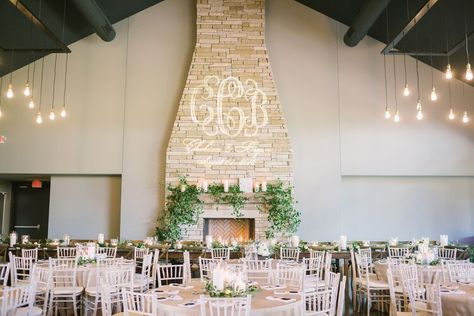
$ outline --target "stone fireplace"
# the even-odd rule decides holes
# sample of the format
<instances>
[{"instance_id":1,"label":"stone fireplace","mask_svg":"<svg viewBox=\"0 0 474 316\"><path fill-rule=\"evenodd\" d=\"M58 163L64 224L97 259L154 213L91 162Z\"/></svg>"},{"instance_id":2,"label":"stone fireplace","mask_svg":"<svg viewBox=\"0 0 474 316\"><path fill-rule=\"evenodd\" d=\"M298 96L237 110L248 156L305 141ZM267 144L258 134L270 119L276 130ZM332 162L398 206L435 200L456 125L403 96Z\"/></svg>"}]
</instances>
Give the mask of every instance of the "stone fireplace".
<instances>
[{"instance_id":1,"label":"stone fireplace","mask_svg":"<svg viewBox=\"0 0 474 316\"><path fill-rule=\"evenodd\" d=\"M166 182L174 185L179 182L179 175L187 175L189 183L196 183L205 179L208 183L220 183L225 180L231 184L238 183L240 178L250 178L254 181L265 181L269 183L278 179L287 184L292 183L292 161L293 157L286 126L273 77L265 44L265 0L197 0L197 32L196 45L167 150L166 173ZM228 205L213 205L203 193L205 202L204 212L196 225L183 228L184 238L202 240L205 232L212 232L218 229L217 225L237 226L228 220L234 218ZM266 215L258 211L258 202L251 198L242 211L248 226L247 235L253 232L254 238L263 238L268 223Z\"/></svg>"}]
</instances>

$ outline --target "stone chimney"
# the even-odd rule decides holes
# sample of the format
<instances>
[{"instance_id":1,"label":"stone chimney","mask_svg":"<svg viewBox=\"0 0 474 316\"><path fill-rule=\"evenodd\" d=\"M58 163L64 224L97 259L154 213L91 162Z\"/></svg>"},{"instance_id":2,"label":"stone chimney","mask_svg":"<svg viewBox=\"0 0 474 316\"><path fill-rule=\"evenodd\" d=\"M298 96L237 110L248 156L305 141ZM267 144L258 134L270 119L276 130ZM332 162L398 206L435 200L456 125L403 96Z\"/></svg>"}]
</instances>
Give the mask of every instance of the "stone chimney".
<instances>
[{"instance_id":1,"label":"stone chimney","mask_svg":"<svg viewBox=\"0 0 474 316\"><path fill-rule=\"evenodd\" d=\"M197 0L197 39L192 61L167 149L166 174L166 183L177 184L179 175L188 175L188 180L192 183L205 178L209 183L220 182L225 179L232 183L238 183L238 178L264 179L268 182L279 179L288 184L292 182L292 153L287 130L271 68L265 44L265 0Z\"/></svg>"}]
</instances>

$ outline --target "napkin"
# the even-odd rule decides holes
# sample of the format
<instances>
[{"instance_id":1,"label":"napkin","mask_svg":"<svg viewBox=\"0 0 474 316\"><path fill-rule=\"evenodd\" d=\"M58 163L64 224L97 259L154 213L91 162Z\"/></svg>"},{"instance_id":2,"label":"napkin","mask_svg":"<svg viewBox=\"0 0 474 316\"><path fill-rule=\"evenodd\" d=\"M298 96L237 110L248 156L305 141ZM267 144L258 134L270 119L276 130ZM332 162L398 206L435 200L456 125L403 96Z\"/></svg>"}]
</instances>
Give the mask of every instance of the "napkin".
<instances>
[{"instance_id":1,"label":"napkin","mask_svg":"<svg viewBox=\"0 0 474 316\"><path fill-rule=\"evenodd\" d=\"M182 284L172 283L168 285L171 287L179 288L185 290L192 289L195 287L191 285L189 285L187 286Z\"/></svg>"},{"instance_id":2,"label":"napkin","mask_svg":"<svg viewBox=\"0 0 474 316\"><path fill-rule=\"evenodd\" d=\"M279 290L275 290L274 293L276 295L300 295L300 292L297 290L289 290L285 291Z\"/></svg>"},{"instance_id":3,"label":"napkin","mask_svg":"<svg viewBox=\"0 0 474 316\"><path fill-rule=\"evenodd\" d=\"M192 308L199 305L200 304L199 300L195 300L191 301L185 302L181 304L179 304L180 307L191 308Z\"/></svg>"},{"instance_id":4,"label":"napkin","mask_svg":"<svg viewBox=\"0 0 474 316\"><path fill-rule=\"evenodd\" d=\"M267 296L266 299L269 300L279 301L287 303L294 302L297 300L294 298L285 297L281 297Z\"/></svg>"},{"instance_id":5,"label":"napkin","mask_svg":"<svg viewBox=\"0 0 474 316\"><path fill-rule=\"evenodd\" d=\"M157 293L157 295L163 294L176 295L179 293L179 290L174 290L170 291L162 289L154 289L149 291L151 293Z\"/></svg>"},{"instance_id":6,"label":"napkin","mask_svg":"<svg viewBox=\"0 0 474 316\"><path fill-rule=\"evenodd\" d=\"M271 290L282 289L286 288L286 286L278 284L274 285L265 285L261 287L266 290Z\"/></svg>"}]
</instances>

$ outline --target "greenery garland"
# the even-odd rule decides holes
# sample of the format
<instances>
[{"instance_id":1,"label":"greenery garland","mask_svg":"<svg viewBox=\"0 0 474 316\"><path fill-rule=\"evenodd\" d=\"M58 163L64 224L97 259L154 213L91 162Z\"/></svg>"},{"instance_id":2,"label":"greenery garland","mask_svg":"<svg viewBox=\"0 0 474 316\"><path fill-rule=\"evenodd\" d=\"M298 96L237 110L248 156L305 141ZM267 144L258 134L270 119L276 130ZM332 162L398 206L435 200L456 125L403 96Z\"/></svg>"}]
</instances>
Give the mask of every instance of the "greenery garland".
<instances>
[{"instance_id":1,"label":"greenery garland","mask_svg":"<svg viewBox=\"0 0 474 316\"><path fill-rule=\"evenodd\" d=\"M170 240L175 241L181 239L181 227L184 225L192 225L196 224L200 214L202 213L203 205L203 201L201 201L199 196L201 192L196 185L188 185L186 177L180 176L180 184L175 187L168 185L167 189L169 192L166 199L165 210L164 208L163 215L158 219L159 224L156 228L156 234L160 240ZM180 189L184 185L184 190Z\"/></svg>"},{"instance_id":2,"label":"greenery garland","mask_svg":"<svg viewBox=\"0 0 474 316\"><path fill-rule=\"evenodd\" d=\"M276 233L286 235L296 232L301 222L300 215L302 214L294 208L294 201L292 193L292 187L284 188L283 183L280 181L275 184L268 184L267 191L260 194L258 198L261 203L259 207L260 211L268 213L268 220L270 223L270 227L265 233L267 238L274 238Z\"/></svg>"},{"instance_id":3,"label":"greenery garland","mask_svg":"<svg viewBox=\"0 0 474 316\"><path fill-rule=\"evenodd\" d=\"M212 184L208 186L208 194L212 197L217 211L219 204L224 204L224 203L232 205L232 213L235 217L239 218L243 216L243 213L240 211L243 209L248 198L244 196L238 184L234 184L229 186L228 192L224 192L224 186L221 184Z\"/></svg>"}]
</instances>

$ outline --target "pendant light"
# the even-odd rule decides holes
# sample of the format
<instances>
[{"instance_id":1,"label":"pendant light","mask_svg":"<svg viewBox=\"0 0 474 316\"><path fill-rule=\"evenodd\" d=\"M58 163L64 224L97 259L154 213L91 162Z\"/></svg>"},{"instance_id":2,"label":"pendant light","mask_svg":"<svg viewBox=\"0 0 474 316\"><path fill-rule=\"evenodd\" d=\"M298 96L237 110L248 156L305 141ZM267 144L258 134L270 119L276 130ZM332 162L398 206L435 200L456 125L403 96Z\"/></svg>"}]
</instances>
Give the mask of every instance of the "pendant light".
<instances>
[{"instance_id":1,"label":"pendant light","mask_svg":"<svg viewBox=\"0 0 474 316\"><path fill-rule=\"evenodd\" d=\"M397 91L397 82L396 71L396 67L395 54L393 54L393 65L394 83L394 94L395 108L394 121L398 123L400 120L399 112L398 110Z\"/></svg>"},{"instance_id":2,"label":"pendant light","mask_svg":"<svg viewBox=\"0 0 474 316\"><path fill-rule=\"evenodd\" d=\"M463 115L462 120L462 122L466 124L467 123L469 122L469 118L467 110L466 102L465 97L465 93L464 89L465 83L462 83L462 99L464 107Z\"/></svg>"},{"instance_id":3,"label":"pendant light","mask_svg":"<svg viewBox=\"0 0 474 316\"><path fill-rule=\"evenodd\" d=\"M432 35L430 38L430 49L431 53L430 58L431 76L432 90L431 89L430 100L434 102L438 100L438 97L436 89L434 83L433 57L432 42Z\"/></svg>"},{"instance_id":4,"label":"pendant light","mask_svg":"<svg viewBox=\"0 0 474 316\"><path fill-rule=\"evenodd\" d=\"M6 94L7 98L12 99L14 96L13 86L12 86L14 57L15 48L15 44L16 34L13 34L16 32L12 32L12 41L13 45L10 56L10 73L9 82ZM18 3L17 1L15 5L16 11L15 9L15 14L17 14L18 10L17 5L18 7Z\"/></svg>"},{"instance_id":5,"label":"pendant light","mask_svg":"<svg viewBox=\"0 0 474 316\"><path fill-rule=\"evenodd\" d=\"M62 109L60 113L61 118L65 118L67 116L66 105L66 92L67 80L68 60L68 53L66 53L65 62L64 84L63 97L63 102ZM66 11L66 7L67 1L64 1L63 15L63 19L62 36L63 42L65 42L65 27Z\"/></svg>"},{"instance_id":6,"label":"pendant light","mask_svg":"<svg viewBox=\"0 0 474 316\"><path fill-rule=\"evenodd\" d=\"M417 91L418 99L416 107L417 113L416 117L418 120L422 120L424 116L423 113L423 109L420 97L419 77L418 60L418 55L416 55L416 66L417 84Z\"/></svg>"},{"instance_id":7,"label":"pendant light","mask_svg":"<svg viewBox=\"0 0 474 316\"><path fill-rule=\"evenodd\" d=\"M42 124L41 108L42 106L42 95L43 91L42 86L43 88L44 67L44 56L42 59L42 65L40 83L40 93L38 110L36 118L36 123L38 124Z\"/></svg>"},{"instance_id":8,"label":"pendant light","mask_svg":"<svg viewBox=\"0 0 474 316\"><path fill-rule=\"evenodd\" d=\"M27 67L27 78L23 92L24 96L28 97L31 95L30 82L29 84L30 74L30 62ZM30 19L30 42L32 42L32 33L33 23L32 19Z\"/></svg>"},{"instance_id":9,"label":"pendant light","mask_svg":"<svg viewBox=\"0 0 474 316\"><path fill-rule=\"evenodd\" d=\"M55 54L54 63L54 67L53 80L52 95L51 108L49 116L49 119L53 121L54 120L55 120L54 104L55 98L55 93L56 77L57 59L57 53Z\"/></svg>"},{"instance_id":10,"label":"pendant light","mask_svg":"<svg viewBox=\"0 0 474 316\"><path fill-rule=\"evenodd\" d=\"M455 118L455 114L454 109L452 105L451 94L451 81L448 82L449 100L449 112L448 117L450 120L454 120Z\"/></svg>"},{"instance_id":11,"label":"pendant light","mask_svg":"<svg viewBox=\"0 0 474 316\"><path fill-rule=\"evenodd\" d=\"M465 14L465 41L466 53L467 61L465 77L466 80L470 81L474 78L473 73L471 67L469 53L468 45L467 26L467 18Z\"/></svg>"},{"instance_id":12,"label":"pendant light","mask_svg":"<svg viewBox=\"0 0 474 316\"><path fill-rule=\"evenodd\" d=\"M34 92L35 75L36 61L34 61L33 64L32 84L31 92L30 96L30 100L28 104L28 106L30 109L34 109L35 105L33 98Z\"/></svg>"},{"instance_id":13,"label":"pendant light","mask_svg":"<svg viewBox=\"0 0 474 316\"><path fill-rule=\"evenodd\" d=\"M448 14L446 26L446 45L447 59L447 63L445 77L447 80L451 80L453 78L453 74L450 63L449 47L449 39L450 25L449 21L451 14L450 2L448 0Z\"/></svg>"},{"instance_id":14,"label":"pendant light","mask_svg":"<svg viewBox=\"0 0 474 316\"><path fill-rule=\"evenodd\" d=\"M407 97L408 96L410 95L410 90L408 85L407 76L406 58L406 54L403 55L404 69L404 74L405 82L403 91L403 95ZM409 9L409 5L408 0L406 1L407 17L408 22L410 18ZM405 49L406 52L406 46L404 43Z\"/></svg>"},{"instance_id":15,"label":"pendant light","mask_svg":"<svg viewBox=\"0 0 474 316\"><path fill-rule=\"evenodd\" d=\"M384 59L384 72L385 92L385 110L384 115L385 119L389 119L391 118L391 114L388 103L387 83L386 61L386 55L385 53L383 57ZM389 41L389 34L388 15L388 8L387 6L385 10L386 16L386 28L387 44Z\"/></svg>"}]
</instances>

